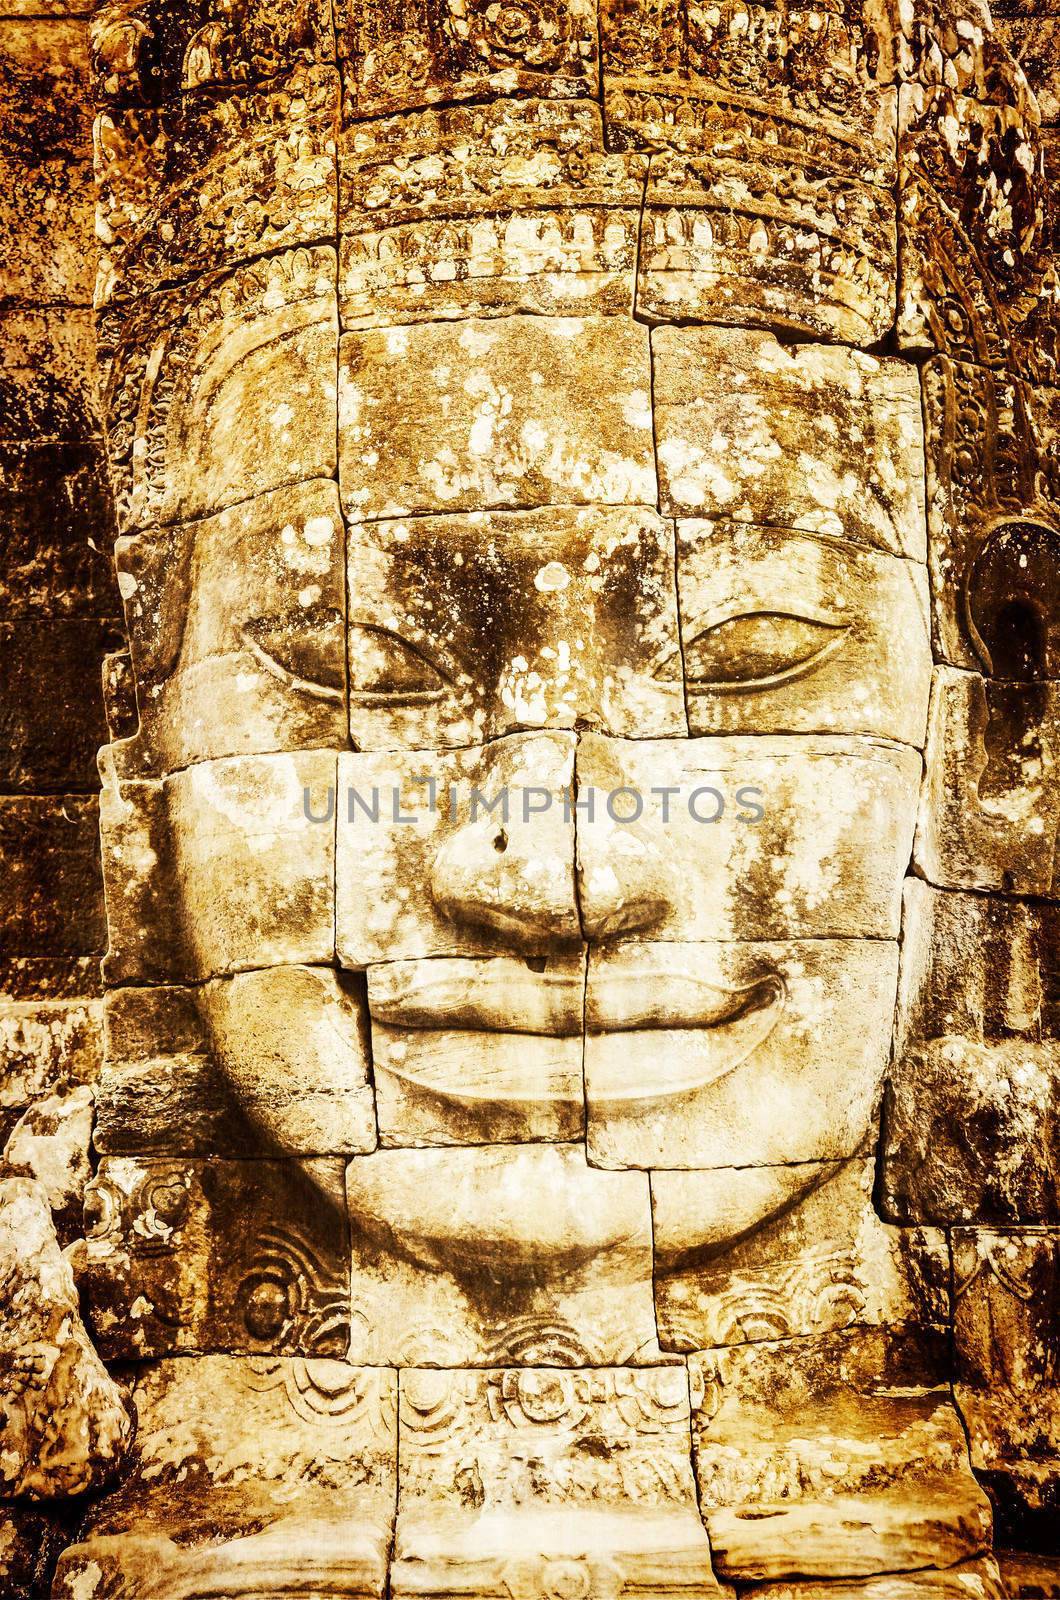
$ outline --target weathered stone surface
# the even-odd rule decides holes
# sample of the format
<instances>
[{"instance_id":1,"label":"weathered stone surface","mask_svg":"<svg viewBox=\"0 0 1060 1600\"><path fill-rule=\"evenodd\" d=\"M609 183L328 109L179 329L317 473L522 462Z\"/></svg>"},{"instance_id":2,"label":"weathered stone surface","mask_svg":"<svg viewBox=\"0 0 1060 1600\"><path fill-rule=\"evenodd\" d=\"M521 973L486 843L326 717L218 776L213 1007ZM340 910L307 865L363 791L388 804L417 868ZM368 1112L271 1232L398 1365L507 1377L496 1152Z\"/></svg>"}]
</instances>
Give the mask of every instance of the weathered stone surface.
<instances>
[{"instance_id":1,"label":"weathered stone surface","mask_svg":"<svg viewBox=\"0 0 1060 1600\"><path fill-rule=\"evenodd\" d=\"M843 539L719 520L683 520L678 523L677 568L685 680L691 733L866 733L922 746L925 732L931 664L927 574L919 564L864 549Z\"/></svg>"},{"instance_id":2,"label":"weathered stone surface","mask_svg":"<svg viewBox=\"0 0 1060 1600\"><path fill-rule=\"evenodd\" d=\"M692 740L619 740L588 733L579 742L577 762L579 897L583 927L590 938L625 936L673 942L896 937L899 922L901 874L910 850L921 757L908 748L863 738L725 736ZM592 815L588 814L588 789L595 791Z\"/></svg>"},{"instance_id":3,"label":"weathered stone surface","mask_svg":"<svg viewBox=\"0 0 1060 1600\"><path fill-rule=\"evenodd\" d=\"M890 1218L900 1221L1011 1223L1060 1220L1060 1054L1052 977L1058 914L1050 907L978 895L940 892L911 879L906 885L903 921L903 961L894 1063L890 1074L883 1128L881 1199Z\"/></svg>"},{"instance_id":4,"label":"weathered stone surface","mask_svg":"<svg viewBox=\"0 0 1060 1600\"><path fill-rule=\"evenodd\" d=\"M0 1505L0 1581L9 1600L33 1600L41 1593L58 1554L68 1536L60 1516L39 1505L25 1504Z\"/></svg>"},{"instance_id":5,"label":"weathered stone surface","mask_svg":"<svg viewBox=\"0 0 1060 1600\"><path fill-rule=\"evenodd\" d=\"M352 125L340 143L340 310L344 327L361 328L448 318L532 312L546 315L631 314L641 205L648 160L640 155L605 152L599 108L588 102L504 99L491 104L451 107Z\"/></svg>"},{"instance_id":6,"label":"weathered stone surface","mask_svg":"<svg viewBox=\"0 0 1060 1600\"><path fill-rule=\"evenodd\" d=\"M843 1158L864 1147L887 1060L898 968L897 948L877 940L812 938L787 942L621 943L590 952L586 1010L585 1081L590 1156L599 1165L680 1168L774 1167L778 1164Z\"/></svg>"},{"instance_id":7,"label":"weathered stone surface","mask_svg":"<svg viewBox=\"0 0 1060 1600\"><path fill-rule=\"evenodd\" d=\"M948 1316L949 1259L944 1236L938 1229L910 1240L908 1230L887 1227L878 1220L872 1205L874 1162L860 1157L846 1163L810 1163L782 1169L757 1166L704 1172L655 1171L651 1176L658 1318L662 1347L689 1350L815 1335L846 1327L916 1323L944 1324Z\"/></svg>"},{"instance_id":8,"label":"weathered stone surface","mask_svg":"<svg viewBox=\"0 0 1060 1600\"><path fill-rule=\"evenodd\" d=\"M465 101L499 94L542 95L565 99L596 94L598 78L596 5L590 0L547 0L542 4L506 7L479 0L458 7L443 0L417 0L411 5L396 5L390 0L364 11L347 0L336 0L336 20L344 78L346 116L358 119L419 108L441 101Z\"/></svg>"},{"instance_id":9,"label":"weathered stone surface","mask_svg":"<svg viewBox=\"0 0 1060 1600\"><path fill-rule=\"evenodd\" d=\"M659 328L652 331L654 394L662 511L670 514L727 519L836 536L920 560L924 556L921 423L918 385L911 367L897 360L817 345L786 349L769 333L708 328Z\"/></svg>"},{"instance_id":10,"label":"weathered stone surface","mask_svg":"<svg viewBox=\"0 0 1060 1600\"><path fill-rule=\"evenodd\" d=\"M798 5L777 12L759 5L734 13L654 7L649 0L602 0L601 11L606 120L616 145L653 148L670 147L716 156L748 154L784 172L800 159L857 173L867 181L885 185L894 167L893 19L855 1L822 11Z\"/></svg>"},{"instance_id":11,"label":"weathered stone surface","mask_svg":"<svg viewBox=\"0 0 1060 1600\"><path fill-rule=\"evenodd\" d=\"M887 30L860 4L829 7L666 8L615 0L601 6L605 120L613 146L653 150L641 235L637 309L652 318L755 324L853 343L875 343L893 318L895 238L893 194L895 93L880 57L887 55Z\"/></svg>"},{"instance_id":12,"label":"weathered stone surface","mask_svg":"<svg viewBox=\"0 0 1060 1600\"><path fill-rule=\"evenodd\" d=\"M345 979L326 968L274 967L188 988L113 990L107 1002L108 1061L100 1076L95 1146L103 1153L178 1156L354 1153L373 1149L377 1141L375 1104L369 1081L371 1058L363 980Z\"/></svg>"},{"instance_id":13,"label":"weathered stone surface","mask_svg":"<svg viewBox=\"0 0 1060 1600\"><path fill-rule=\"evenodd\" d=\"M335 828L308 820L303 797L334 786L335 756L325 750L268 756L243 756L191 766L166 781L166 819L171 838L183 927L187 929L191 975L201 978L245 968L302 964L326 965L334 958Z\"/></svg>"},{"instance_id":14,"label":"weathered stone surface","mask_svg":"<svg viewBox=\"0 0 1060 1600\"><path fill-rule=\"evenodd\" d=\"M187 96L162 110L137 106L103 110L95 124L96 176L100 191L97 227L101 242L96 304L149 292L186 277L228 267L271 251L334 240L337 224L335 148L338 108L338 79L335 70L319 67L299 70L254 92L244 91L219 97Z\"/></svg>"},{"instance_id":15,"label":"weathered stone surface","mask_svg":"<svg viewBox=\"0 0 1060 1600\"><path fill-rule=\"evenodd\" d=\"M107 736L100 677L102 656L122 640L113 623L78 619L37 618L0 624L0 786L34 793L91 791L97 786L96 755Z\"/></svg>"},{"instance_id":16,"label":"weathered stone surface","mask_svg":"<svg viewBox=\"0 0 1060 1600\"><path fill-rule=\"evenodd\" d=\"M1060 813L1060 785L1055 778L1059 697L1056 683L994 680L941 665L934 672L925 755L926 781L917 822L915 861L921 875L940 887L1056 897L1056 839Z\"/></svg>"},{"instance_id":17,"label":"weathered stone surface","mask_svg":"<svg viewBox=\"0 0 1060 1600\"><path fill-rule=\"evenodd\" d=\"M1017 371L1037 382L1055 382L1060 350L1054 288L1055 269L1046 248L1046 194L1038 112L1021 73L1013 64L991 105L970 97L951 84L907 85L901 99L899 227L900 255L898 338L903 350L937 350L960 360Z\"/></svg>"},{"instance_id":18,"label":"weathered stone surface","mask_svg":"<svg viewBox=\"0 0 1060 1600\"><path fill-rule=\"evenodd\" d=\"M346 738L344 537L335 484L320 481L282 488L198 522L118 541L117 562L135 666L145 759L161 772L220 757L344 744Z\"/></svg>"},{"instance_id":19,"label":"weathered stone surface","mask_svg":"<svg viewBox=\"0 0 1060 1600\"><path fill-rule=\"evenodd\" d=\"M0 1452L0 1494L37 1500L74 1495L102 1487L119 1466L131 1433L131 1421L120 1391L107 1374L82 1327L73 1276L58 1247L45 1190L28 1178L1 1176L0 1181L0 1273L4 1311L0 1326L0 1419L4 1446Z\"/></svg>"},{"instance_id":20,"label":"weathered stone surface","mask_svg":"<svg viewBox=\"0 0 1060 1600\"><path fill-rule=\"evenodd\" d=\"M65 1242L81 1232L84 1190L91 1173L90 1152L93 1129L93 1089L84 1084L65 1093L53 1093L36 1100L21 1117L3 1147L2 1168L12 1175L36 1180L45 1196L61 1241Z\"/></svg>"},{"instance_id":21,"label":"weathered stone surface","mask_svg":"<svg viewBox=\"0 0 1060 1600\"><path fill-rule=\"evenodd\" d=\"M99 432L94 373L95 343L92 316L90 310L52 307L41 309L16 304L0 312L0 440L39 440L75 442L87 440Z\"/></svg>"},{"instance_id":22,"label":"weathered stone surface","mask_svg":"<svg viewBox=\"0 0 1060 1600\"><path fill-rule=\"evenodd\" d=\"M1060 483L1055 464L1059 409L1056 391L1036 390L1002 373L941 357L929 361L924 374L924 392L933 644L937 656L953 665L1023 682L1055 677L1060 673L1055 632L1056 586L1060 555L1057 508L1060 503Z\"/></svg>"},{"instance_id":23,"label":"weathered stone surface","mask_svg":"<svg viewBox=\"0 0 1060 1600\"><path fill-rule=\"evenodd\" d=\"M112 510L99 443L0 442L0 584L6 616L58 616L119 617L120 603L111 558Z\"/></svg>"},{"instance_id":24,"label":"weathered stone surface","mask_svg":"<svg viewBox=\"0 0 1060 1600\"><path fill-rule=\"evenodd\" d=\"M584 1134L583 1035L585 957L580 953L542 959L540 969L516 957L458 958L384 962L368 970L373 1074L382 1146L485 1143L578 1139Z\"/></svg>"},{"instance_id":25,"label":"weathered stone surface","mask_svg":"<svg viewBox=\"0 0 1060 1600\"><path fill-rule=\"evenodd\" d=\"M920 1597L938 1596L940 1600L1003 1600L1011 1594L1000 1577L997 1562L991 1557L979 1557L944 1569L926 1568L904 1573L889 1573L867 1578L833 1578L750 1585L745 1592L756 1600L916 1600Z\"/></svg>"},{"instance_id":26,"label":"weathered stone surface","mask_svg":"<svg viewBox=\"0 0 1060 1600\"><path fill-rule=\"evenodd\" d=\"M335 474L335 356L337 329L334 250L322 247L290 250L208 278L191 289L163 291L128 306L115 306L99 324L104 413L118 522L123 532L202 516L280 486Z\"/></svg>"},{"instance_id":27,"label":"weathered stone surface","mask_svg":"<svg viewBox=\"0 0 1060 1600\"><path fill-rule=\"evenodd\" d=\"M334 61L334 38L329 7L321 0L298 6L291 0L252 0L237 16L216 0L198 0L176 6L168 0L142 0L130 6L126 0L108 0L95 11L92 26L92 47L97 97L106 104L164 104L183 91L212 90L264 83L299 66Z\"/></svg>"},{"instance_id":28,"label":"weathered stone surface","mask_svg":"<svg viewBox=\"0 0 1060 1600\"><path fill-rule=\"evenodd\" d=\"M783 184L773 186L775 147L756 148L750 160L734 152L756 144L732 127L718 130L710 157L671 153L651 158L640 240L637 309L655 322L683 319L740 326L762 323L774 329L859 345L874 345L894 322L896 251L894 200L885 190L797 155L785 171Z\"/></svg>"},{"instance_id":29,"label":"weathered stone surface","mask_svg":"<svg viewBox=\"0 0 1060 1600\"><path fill-rule=\"evenodd\" d=\"M101 967L107 983L163 981L181 973L188 963L185 934L180 924L172 871L172 843L167 820L164 789L159 782L124 781L117 775L115 755L121 747L110 746L101 753L102 785L99 800L99 837L103 879L107 895L107 950Z\"/></svg>"},{"instance_id":30,"label":"weathered stone surface","mask_svg":"<svg viewBox=\"0 0 1060 1600\"><path fill-rule=\"evenodd\" d=\"M232 1594L259 1592L262 1584L295 1592L377 1596L384 1594L396 1488L396 1375L326 1359L209 1356L193 1361L169 1360L138 1369L133 1392L139 1423L132 1470L116 1493L95 1507L78 1543L63 1554L52 1593L59 1600L115 1591L131 1600L170 1600L209 1587Z\"/></svg>"},{"instance_id":31,"label":"weathered stone surface","mask_svg":"<svg viewBox=\"0 0 1060 1600\"><path fill-rule=\"evenodd\" d=\"M1014 1550L998 1549L997 1559L1005 1591L1011 1600L1054 1600L1060 1592L1060 1558Z\"/></svg>"},{"instance_id":32,"label":"weathered stone surface","mask_svg":"<svg viewBox=\"0 0 1060 1600\"><path fill-rule=\"evenodd\" d=\"M105 1156L85 1194L86 1240L76 1263L87 1314L102 1353L111 1360L207 1351L343 1356L348 1338L348 1252L341 1160L178 1161Z\"/></svg>"},{"instance_id":33,"label":"weathered stone surface","mask_svg":"<svg viewBox=\"0 0 1060 1600\"><path fill-rule=\"evenodd\" d=\"M621 318L522 317L445 322L343 335L340 346L339 413L340 489L344 511L352 521L421 513L558 505L655 505L656 483L652 444L651 374L647 330ZM404 389L410 369L417 373L417 406L410 408Z\"/></svg>"},{"instance_id":34,"label":"weathered stone surface","mask_svg":"<svg viewBox=\"0 0 1060 1600\"><path fill-rule=\"evenodd\" d=\"M703 1406L693 1412L693 1435L700 1502L719 1576L744 1581L775 1581L799 1576L856 1577L950 1565L989 1549L990 1505L971 1474L963 1428L946 1390L855 1393L835 1385L803 1395L794 1374L788 1392L765 1399L726 1383L714 1381L713 1356L693 1360L693 1395L702 1380Z\"/></svg>"},{"instance_id":35,"label":"weathered stone surface","mask_svg":"<svg viewBox=\"0 0 1060 1600\"><path fill-rule=\"evenodd\" d=\"M659 1362L652 1302L651 1218L646 1174L604 1173L589 1168L579 1145L451 1150L387 1150L352 1159L347 1169L347 1193L353 1249L351 1361L406 1366L495 1366L499 1362L549 1366Z\"/></svg>"},{"instance_id":36,"label":"weathered stone surface","mask_svg":"<svg viewBox=\"0 0 1060 1600\"><path fill-rule=\"evenodd\" d=\"M539 732L514 735L486 746L454 751L356 753L339 756L335 912L338 959L343 966L358 967L381 961L442 956L540 955L577 946L582 938L575 892L574 814L570 799L576 741L573 733ZM400 899L389 892L398 881L427 889ZM313 806L323 805L319 788Z\"/></svg>"},{"instance_id":37,"label":"weathered stone surface","mask_svg":"<svg viewBox=\"0 0 1060 1600\"><path fill-rule=\"evenodd\" d=\"M0 279L0 299L17 298L91 305L94 269L92 172L87 21L82 18L50 18L46 23L30 18L0 20L0 190L5 198L4 232L9 242Z\"/></svg>"},{"instance_id":38,"label":"weathered stone surface","mask_svg":"<svg viewBox=\"0 0 1060 1600\"><path fill-rule=\"evenodd\" d=\"M705 1531L699 1518L690 1461L689 1395L683 1367L563 1371L534 1368L485 1372L405 1370L400 1377L399 1446L401 1463L392 1583L394 1595L427 1595L466 1591L527 1600L557 1587L618 1596L649 1588L656 1595L717 1594Z\"/></svg>"},{"instance_id":39,"label":"weathered stone surface","mask_svg":"<svg viewBox=\"0 0 1060 1600\"><path fill-rule=\"evenodd\" d=\"M672 525L648 510L567 509L413 518L354 530L348 552L350 729L358 749L471 745L525 727L596 727L619 735L644 737L685 733Z\"/></svg>"},{"instance_id":40,"label":"weathered stone surface","mask_svg":"<svg viewBox=\"0 0 1060 1600\"><path fill-rule=\"evenodd\" d=\"M9 956L60 956L99 953L105 941L104 907L100 874L97 803L92 797L0 796L0 951Z\"/></svg>"},{"instance_id":41,"label":"weathered stone surface","mask_svg":"<svg viewBox=\"0 0 1060 1600\"><path fill-rule=\"evenodd\" d=\"M97 999L12 999L0 998L0 1138L4 1138L30 1103L47 1094L95 1081L101 1064L102 1040L101 1004Z\"/></svg>"},{"instance_id":42,"label":"weathered stone surface","mask_svg":"<svg viewBox=\"0 0 1060 1600\"><path fill-rule=\"evenodd\" d=\"M996 0L991 9L996 36L1021 68L1032 90L1043 124L1047 125L1060 123L1060 11L1053 0Z\"/></svg>"},{"instance_id":43,"label":"weathered stone surface","mask_svg":"<svg viewBox=\"0 0 1060 1600\"><path fill-rule=\"evenodd\" d=\"M1060 1391L1055 1383L1060 1345L1060 1258L1057 1232L1040 1229L1013 1230L953 1230L955 1396L968 1429L973 1464L991 1493L1001 1538L1009 1543L1056 1551L1056 1512L1060 1503Z\"/></svg>"}]
</instances>

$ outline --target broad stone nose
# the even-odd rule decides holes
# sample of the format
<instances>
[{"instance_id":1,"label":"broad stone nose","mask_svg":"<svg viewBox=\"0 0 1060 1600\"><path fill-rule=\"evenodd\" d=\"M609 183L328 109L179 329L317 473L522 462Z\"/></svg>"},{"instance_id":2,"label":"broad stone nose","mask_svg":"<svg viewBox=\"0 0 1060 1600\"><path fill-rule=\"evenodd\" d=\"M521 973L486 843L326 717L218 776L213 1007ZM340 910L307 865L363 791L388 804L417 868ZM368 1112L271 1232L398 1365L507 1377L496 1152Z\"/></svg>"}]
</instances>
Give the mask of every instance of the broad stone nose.
<instances>
[{"instance_id":1,"label":"broad stone nose","mask_svg":"<svg viewBox=\"0 0 1060 1600\"><path fill-rule=\"evenodd\" d=\"M670 917L677 899L679 864L663 817L651 795L641 794L622 769L621 753L625 742L587 734L578 748L577 867L578 900L584 939L597 941L633 934L650 939Z\"/></svg>"},{"instance_id":2,"label":"broad stone nose","mask_svg":"<svg viewBox=\"0 0 1060 1600\"><path fill-rule=\"evenodd\" d=\"M457 792L458 821L439 845L431 869L430 891L436 907L453 923L497 932L505 945L531 955L580 942L581 932L575 884L575 839L571 792L575 738L566 734L527 734L505 739L486 749L474 783Z\"/></svg>"}]
</instances>

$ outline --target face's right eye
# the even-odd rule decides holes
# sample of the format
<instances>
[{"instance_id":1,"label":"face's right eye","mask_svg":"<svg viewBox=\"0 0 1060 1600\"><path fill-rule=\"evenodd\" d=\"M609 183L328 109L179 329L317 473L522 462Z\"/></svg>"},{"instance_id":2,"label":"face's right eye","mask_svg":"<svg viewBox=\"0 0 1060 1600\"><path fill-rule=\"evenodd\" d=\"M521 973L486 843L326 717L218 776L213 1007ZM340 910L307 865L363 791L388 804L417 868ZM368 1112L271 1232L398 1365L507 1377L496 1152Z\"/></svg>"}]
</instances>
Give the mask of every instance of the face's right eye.
<instances>
[{"instance_id":1,"label":"face's right eye","mask_svg":"<svg viewBox=\"0 0 1060 1600\"><path fill-rule=\"evenodd\" d=\"M355 624L349 628L350 695L366 703L428 703L439 699L449 687L449 679L420 650L386 628L371 624Z\"/></svg>"}]
</instances>

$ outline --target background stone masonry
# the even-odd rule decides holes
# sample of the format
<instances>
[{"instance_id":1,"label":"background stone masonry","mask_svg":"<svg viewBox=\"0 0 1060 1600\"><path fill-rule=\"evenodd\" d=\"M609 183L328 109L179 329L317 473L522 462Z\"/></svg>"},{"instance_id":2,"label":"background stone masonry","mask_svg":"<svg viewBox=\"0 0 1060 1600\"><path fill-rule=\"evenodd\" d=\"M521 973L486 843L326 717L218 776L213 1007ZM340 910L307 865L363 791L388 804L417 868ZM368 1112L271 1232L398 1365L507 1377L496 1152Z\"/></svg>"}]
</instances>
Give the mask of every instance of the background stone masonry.
<instances>
[{"instance_id":1,"label":"background stone masonry","mask_svg":"<svg viewBox=\"0 0 1060 1600\"><path fill-rule=\"evenodd\" d=\"M755 126L715 127L703 85L758 87L723 12L640 0L412 0L358 6L349 0L110 0L92 17L43 0L0 0L0 585L0 1140L0 1597L193 1595L197 1546L221 1543L241 1595L338 1543L331 1594L416 1590L443 1471L477 1514L477 1593L612 1595L629 1579L607 1507L632 1498L673 1590L713 1584L698 1538L705 1517L716 1578L773 1597L1000 1594L982 1485L993 1512L1001 1580L1013 1597L1060 1594L1060 886L1056 877L1060 495L1060 13L1056 0L957 8L783 13L783 36L859 28L852 71L840 45L802 55L772 91L830 130L782 175ZM906 359L923 393L933 681L922 798L904 907L900 1003L878 1146L843 1162L798 1225L771 1224L716 1264L681 1275L680 1220L703 1173L653 1174L651 1228L625 1238L632 1289L592 1364L485 1364L489 1337L428 1369L350 1341L346 1159L415 1114L382 1064L348 1063L342 1105L258 1077L246 1104L305 1160L249 1159L180 984L189 960L151 876L127 866L150 855L157 774L225 754L223 716L200 748L171 748L164 711L140 721L146 768L109 779L111 883L126 870L128 899L111 907L107 1062L100 963L106 946L96 750L138 728L112 542L153 526L212 520L219 585L241 505L286 495L295 511L381 525L408 487L380 476L352 493L336 453L333 399L311 413L280 477L262 478L250 418L221 504L206 471L179 471L200 443L134 411L156 330L193 352L198 315L252 316L276 302L291 307L293 383L334 346L339 385L377 384L384 422L356 446L380 450L403 420L385 408L403 364L391 327L446 356L463 322L526 312L520 365L533 358L539 317L628 316L631 371L649 343L656 368L652 448L588 462L583 501L658 506L635 530L672 584L674 533L706 572L716 531L700 521L681 427L739 327ZM507 1514L529 1494L520 1469L601 1519L578 1570L510 1560ZM214 927L203 1000L252 1038L256 1006L285 998L211 980L239 966L238 929ZM1036 659L1002 660L998 606L1014 562L1048 627ZM404 163L410 138L443 155L470 139L457 207L424 200ZM349 1006L327 951L293 956L278 982L309 986L323 1012ZM659 733L719 731L677 682L646 709ZM887 504L864 543L921 561L920 529ZM563 160L500 167L489 156L528 129ZM321 701L289 748L347 743ZM536 274L507 253L497 217L523 213ZM420 1150L379 1150L397 1186L424 1184ZM477 282L461 269L469 207L493 269ZM282 1221L308 1192L325 1196L293 1255ZM587 1130L561 1121L541 1133L559 1170ZM801 252L822 233L836 270L824 288ZM413 293L418 268L445 253L457 268ZM170 785L189 818L203 803L191 779ZM460 722L437 728L441 751L471 742ZM505 487L478 481L473 503L504 507ZM917 719L897 680L885 716ZM638 1174L613 1173L616 1214ZM618 394L627 370L595 372L603 391ZM140 596L153 594L150 551L137 571ZM919 742L895 722L863 731ZM557 1050L557 1081L582 1064Z\"/></svg>"}]
</instances>

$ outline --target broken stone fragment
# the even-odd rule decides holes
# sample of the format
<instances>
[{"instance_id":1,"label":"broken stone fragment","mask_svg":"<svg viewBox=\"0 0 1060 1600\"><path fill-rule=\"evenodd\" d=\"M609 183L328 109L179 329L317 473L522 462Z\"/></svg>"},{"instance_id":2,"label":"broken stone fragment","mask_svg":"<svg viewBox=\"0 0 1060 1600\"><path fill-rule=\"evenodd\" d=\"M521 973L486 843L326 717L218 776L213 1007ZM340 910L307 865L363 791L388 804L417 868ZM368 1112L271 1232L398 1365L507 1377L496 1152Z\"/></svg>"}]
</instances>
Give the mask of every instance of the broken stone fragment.
<instances>
[{"instance_id":1,"label":"broken stone fragment","mask_svg":"<svg viewBox=\"0 0 1060 1600\"><path fill-rule=\"evenodd\" d=\"M84 1189L91 1173L89 1154L93 1132L94 1098L92 1088L83 1085L66 1093L51 1094L31 1104L15 1127L3 1151L3 1166L11 1175L35 1179L44 1189L60 1239L65 1242L81 1232Z\"/></svg>"},{"instance_id":2,"label":"broken stone fragment","mask_svg":"<svg viewBox=\"0 0 1060 1600\"><path fill-rule=\"evenodd\" d=\"M155 1362L137 1370L134 1393L139 1429L129 1472L120 1487L91 1509L79 1543L64 1553L55 1579L54 1600L100 1600L114 1593L126 1600L191 1600L191 1596L289 1594L380 1597L384 1590L396 1488L396 1375L332 1360L219 1357Z\"/></svg>"},{"instance_id":3,"label":"broken stone fragment","mask_svg":"<svg viewBox=\"0 0 1060 1600\"><path fill-rule=\"evenodd\" d=\"M82 1325L72 1270L59 1251L45 1190L30 1178L0 1178L0 1297L5 1311L0 1323L0 1493L34 1500L66 1497L101 1488L118 1469L130 1437L131 1420L121 1391L107 1374Z\"/></svg>"},{"instance_id":4,"label":"broken stone fragment","mask_svg":"<svg viewBox=\"0 0 1060 1600\"><path fill-rule=\"evenodd\" d=\"M791 1361L788 1381L764 1389L770 1362L761 1363L754 1345L731 1353L709 1353L692 1358L693 1393L703 1398L693 1414L693 1436L700 1501L719 1575L745 1582L772 1582L802 1577L846 1578L947 1567L988 1553L991 1527L989 1503L972 1475L964 1432L948 1391L906 1387L890 1390L879 1379L859 1389L833 1379L820 1381Z\"/></svg>"}]
</instances>

